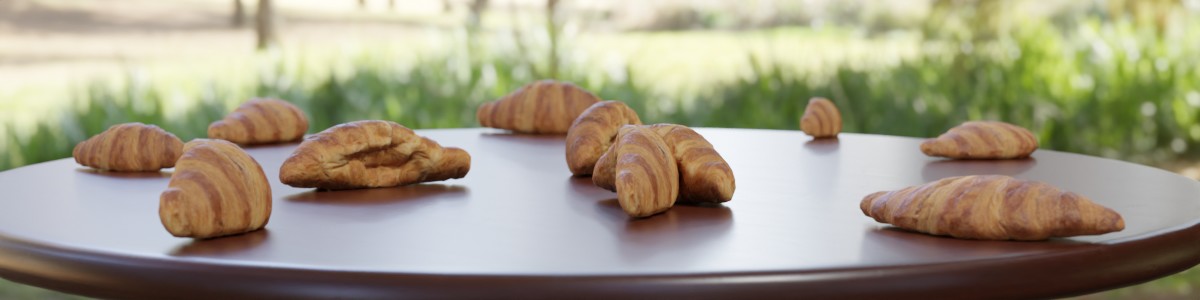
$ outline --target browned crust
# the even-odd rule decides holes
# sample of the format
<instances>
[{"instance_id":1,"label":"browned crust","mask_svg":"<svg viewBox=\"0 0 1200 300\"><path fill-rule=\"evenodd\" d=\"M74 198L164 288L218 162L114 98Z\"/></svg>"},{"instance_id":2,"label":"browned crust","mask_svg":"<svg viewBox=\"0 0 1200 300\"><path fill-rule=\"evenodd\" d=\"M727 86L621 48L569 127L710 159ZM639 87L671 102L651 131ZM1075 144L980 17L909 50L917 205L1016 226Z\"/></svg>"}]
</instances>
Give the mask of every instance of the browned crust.
<instances>
[{"instance_id":1,"label":"browned crust","mask_svg":"<svg viewBox=\"0 0 1200 300\"><path fill-rule=\"evenodd\" d=\"M615 145L617 152L614 179L619 204L628 215L635 217L647 217L668 210L674 203L679 193L679 175L673 154L663 139L649 128L637 126L622 136Z\"/></svg>"},{"instance_id":2,"label":"browned crust","mask_svg":"<svg viewBox=\"0 0 1200 300\"><path fill-rule=\"evenodd\" d=\"M295 187L312 187L328 189L346 189L388 187L431 181L438 181L464 177L470 170L470 156L460 148L442 148L437 142L416 135L411 129L390 121L368 120L337 125L310 137L303 142L280 167L280 180L285 184Z\"/></svg>"},{"instance_id":3,"label":"browned crust","mask_svg":"<svg viewBox=\"0 0 1200 300\"><path fill-rule=\"evenodd\" d=\"M587 108L601 100L595 95L571 83L548 80L542 80L527 85L495 101L482 104L477 111L477 118L482 126L509 130L520 133L545 134L560 134L567 133L573 121Z\"/></svg>"},{"instance_id":4,"label":"browned crust","mask_svg":"<svg viewBox=\"0 0 1200 300\"><path fill-rule=\"evenodd\" d=\"M732 169L707 140L690 128L674 124L656 124L654 125L624 125L619 130L616 138L619 142L628 134L636 130L647 129L662 139L673 159L679 178L679 190L676 201L686 203L723 203L732 199L736 186ZM619 193L621 188L617 186L617 165L619 161L619 148L615 143L599 158L593 170L592 181L596 186Z\"/></svg>"},{"instance_id":5,"label":"browned crust","mask_svg":"<svg viewBox=\"0 0 1200 300\"><path fill-rule=\"evenodd\" d=\"M72 155L76 162L82 165L102 170L113 171L154 171L164 168L174 167L177 159L182 155L183 143L178 137L156 126L139 123L125 123L112 126L103 132L75 145Z\"/></svg>"},{"instance_id":6,"label":"browned crust","mask_svg":"<svg viewBox=\"0 0 1200 300\"><path fill-rule=\"evenodd\" d=\"M303 111L289 102L277 99L251 99L240 106L222 119L210 124L208 131L208 138L226 140L242 145L249 145L293 142L302 139L309 126L309 122Z\"/></svg>"},{"instance_id":7,"label":"browned crust","mask_svg":"<svg viewBox=\"0 0 1200 300\"><path fill-rule=\"evenodd\" d=\"M669 146L678 165L680 176L680 188L679 201L690 203L720 203L730 201L736 188L735 179L731 167L705 138L690 128L685 126L672 124L657 124L649 127L660 135Z\"/></svg>"},{"instance_id":8,"label":"browned crust","mask_svg":"<svg viewBox=\"0 0 1200 300\"><path fill-rule=\"evenodd\" d=\"M815 138L830 138L835 137L842 131L842 119L839 111L834 103L825 98L815 97L810 99L802 116L800 122L800 127L803 132Z\"/></svg>"},{"instance_id":9,"label":"browned crust","mask_svg":"<svg viewBox=\"0 0 1200 300\"><path fill-rule=\"evenodd\" d=\"M880 222L888 223L902 228L937 235L946 235L958 238L993 240L1043 240L1049 238L1100 234L1122 230L1125 226L1122 217L1114 211L1095 203L1080 195L1062 190L1045 183L1021 180L1001 175L975 175L947 178L926 184L888 192L878 192L866 196L859 205L862 212Z\"/></svg>"},{"instance_id":10,"label":"browned crust","mask_svg":"<svg viewBox=\"0 0 1200 300\"><path fill-rule=\"evenodd\" d=\"M566 139L566 159L569 170L575 175L590 175L593 170L598 159L614 142L619 128L624 125L638 125L642 124L636 112L620 101L604 101L594 104L586 110L574 121L569 130Z\"/></svg>"},{"instance_id":11,"label":"browned crust","mask_svg":"<svg viewBox=\"0 0 1200 300\"><path fill-rule=\"evenodd\" d=\"M1015 159L1029 157L1038 147L1038 142L1033 133L1026 129L1012 124L996 121L970 121L955 127L934 139L928 139L920 145L921 151L927 155L959 159Z\"/></svg>"},{"instance_id":12,"label":"browned crust","mask_svg":"<svg viewBox=\"0 0 1200 300\"><path fill-rule=\"evenodd\" d=\"M184 153L180 159L166 190L160 195L159 219L167 231L176 237L210 238L243 233L263 228L269 220L272 201L270 185L260 165L239 147L225 140L197 139L186 144Z\"/></svg>"}]
</instances>

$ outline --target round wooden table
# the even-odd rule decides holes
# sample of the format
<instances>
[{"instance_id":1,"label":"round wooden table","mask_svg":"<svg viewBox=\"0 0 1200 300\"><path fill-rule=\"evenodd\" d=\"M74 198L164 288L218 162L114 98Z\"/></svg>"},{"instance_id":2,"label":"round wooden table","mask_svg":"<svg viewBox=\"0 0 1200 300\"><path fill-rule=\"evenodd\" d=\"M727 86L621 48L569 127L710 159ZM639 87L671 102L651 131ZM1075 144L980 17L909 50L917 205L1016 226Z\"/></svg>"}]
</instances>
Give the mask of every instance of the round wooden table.
<instances>
[{"instance_id":1,"label":"round wooden table","mask_svg":"<svg viewBox=\"0 0 1200 300\"><path fill-rule=\"evenodd\" d=\"M629 219L617 205L615 194L593 186L588 178L572 177L565 166L563 136L516 135L489 129L418 130L443 145L463 148L472 155L472 168L465 179L392 188L325 192L287 187L277 180L279 166L297 144L246 149L264 168L273 186L274 210L266 230L211 240L175 239L162 228L157 213L160 194L172 173L99 173L65 159L0 172L0 275L10 280L83 295L110 298L393 298L397 297L510 298L646 297L905 298L1021 298L1077 295L1139 283L1184 270L1200 262L1200 183L1165 171L1119 161L1045 150L1035 152L1032 159L1009 161L952 161L927 157L918 151L919 139L844 133L840 139L815 141L797 131L698 129L732 166L738 185L733 201L718 207L680 206L648 219ZM1082 194L1123 214L1128 228L1118 233L1036 242L973 241L931 236L889 228L861 214L858 203L866 194L968 174L1001 174L1042 181Z\"/></svg>"}]
</instances>

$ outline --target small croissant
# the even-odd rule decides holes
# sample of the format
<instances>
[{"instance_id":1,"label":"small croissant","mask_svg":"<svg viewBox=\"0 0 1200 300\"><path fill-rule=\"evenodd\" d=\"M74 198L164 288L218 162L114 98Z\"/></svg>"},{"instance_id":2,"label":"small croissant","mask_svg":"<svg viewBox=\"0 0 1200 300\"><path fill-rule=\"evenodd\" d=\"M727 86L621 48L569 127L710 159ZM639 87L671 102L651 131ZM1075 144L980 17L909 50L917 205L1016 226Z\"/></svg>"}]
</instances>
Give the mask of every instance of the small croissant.
<instances>
[{"instance_id":1,"label":"small croissant","mask_svg":"<svg viewBox=\"0 0 1200 300\"><path fill-rule=\"evenodd\" d=\"M719 203L731 200L735 189L735 180L731 168L709 142L693 130L685 126L672 124L658 124L649 126L626 125L619 129L617 137L618 140L634 129L643 127L648 128L663 139L676 162L680 177L679 202L690 203ZM593 183L599 187L614 191L619 191L615 184L616 147L615 145L599 158L592 175Z\"/></svg>"},{"instance_id":2,"label":"small croissant","mask_svg":"<svg viewBox=\"0 0 1200 300\"><path fill-rule=\"evenodd\" d=\"M616 155L614 182L620 206L629 215L635 217L645 217L660 213L670 208L675 202L679 192L679 175L674 157L661 137L645 126L630 129L615 145Z\"/></svg>"},{"instance_id":3,"label":"small croissant","mask_svg":"<svg viewBox=\"0 0 1200 300\"><path fill-rule=\"evenodd\" d=\"M178 137L156 126L139 123L125 123L111 126L107 130L80 143L75 146L72 154L77 163L100 170L115 171L154 171L175 166L177 160L182 154L184 144Z\"/></svg>"},{"instance_id":4,"label":"small croissant","mask_svg":"<svg viewBox=\"0 0 1200 300\"><path fill-rule=\"evenodd\" d=\"M307 138L285 161L280 169L280 180L285 184L295 187L311 187L327 189L345 189L391 187L422 182L437 181L463 177L469 172L471 159L467 152L458 148L444 148L434 141L417 135L413 130L391 121L368 120L352 122L338 125Z\"/></svg>"},{"instance_id":5,"label":"small croissant","mask_svg":"<svg viewBox=\"0 0 1200 300\"><path fill-rule=\"evenodd\" d=\"M244 103L226 117L211 124L208 129L208 137L212 139L220 139L230 141L242 145L268 144L275 143L291 142L300 140L308 129L309 123L303 111L291 103L276 99L253 99Z\"/></svg>"},{"instance_id":6,"label":"small croissant","mask_svg":"<svg viewBox=\"0 0 1200 300\"><path fill-rule=\"evenodd\" d=\"M168 232L175 236L203 239L250 232L263 228L267 223L271 214L272 198L270 186L260 165L237 145L224 140L196 139L186 144L166 190L160 196L159 217Z\"/></svg>"},{"instance_id":7,"label":"small croissant","mask_svg":"<svg viewBox=\"0 0 1200 300\"><path fill-rule=\"evenodd\" d=\"M566 139L566 158L569 169L575 175L587 175L591 174L599 157L613 144L619 128L624 125L632 124L637 125L642 124L636 112L620 101L603 101L593 105L583 112L574 122L569 129Z\"/></svg>"},{"instance_id":8,"label":"small croissant","mask_svg":"<svg viewBox=\"0 0 1200 300\"><path fill-rule=\"evenodd\" d=\"M956 238L990 240L1044 240L1049 238L1101 234L1124 230L1124 221L1119 214L1080 195L1062 190L1045 183L1021 180L1001 175L975 175L941 179L934 182L895 191L874 193L865 197L859 205L863 213L879 222L891 224L901 228L936 235L948 235Z\"/></svg>"},{"instance_id":9,"label":"small croissant","mask_svg":"<svg viewBox=\"0 0 1200 300\"><path fill-rule=\"evenodd\" d=\"M927 139L920 146L921 151L927 155L945 157L956 159L1012 159L1029 157L1038 147L1037 138L1027 129L1007 123L996 121L970 121L955 127L934 139Z\"/></svg>"},{"instance_id":10,"label":"small croissant","mask_svg":"<svg viewBox=\"0 0 1200 300\"><path fill-rule=\"evenodd\" d=\"M839 111L834 103L825 98L817 97L810 99L802 116L800 122L800 127L803 132L815 138L827 138L836 137L840 132L842 128L842 119Z\"/></svg>"},{"instance_id":11,"label":"small croissant","mask_svg":"<svg viewBox=\"0 0 1200 300\"><path fill-rule=\"evenodd\" d=\"M495 101L482 104L477 111L477 118L482 126L509 130L519 133L546 134L558 134L567 133L573 121L587 108L600 101L598 97L574 84L549 80L544 80L529 84Z\"/></svg>"}]
</instances>

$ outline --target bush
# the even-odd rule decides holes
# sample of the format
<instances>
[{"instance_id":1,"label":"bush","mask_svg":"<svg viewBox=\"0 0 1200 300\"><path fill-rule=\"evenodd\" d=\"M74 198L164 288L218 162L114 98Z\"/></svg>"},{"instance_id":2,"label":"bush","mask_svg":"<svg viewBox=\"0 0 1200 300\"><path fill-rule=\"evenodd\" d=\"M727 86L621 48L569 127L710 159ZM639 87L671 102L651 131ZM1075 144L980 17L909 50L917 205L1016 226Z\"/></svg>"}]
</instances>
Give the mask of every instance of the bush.
<instances>
[{"instance_id":1,"label":"bush","mask_svg":"<svg viewBox=\"0 0 1200 300\"><path fill-rule=\"evenodd\" d=\"M827 96L843 111L844 131L922 137L934 136L964 121L984 119L1001 120L1021 125L1037 133L1044 148L1111 157L1147 163L1194 157L1200 142L1200 94L1196 92L1200 74L1195 67L1200 49L1168 49L1169 45L1151 36L1138 35L1128 24L1103 25L1095 21L1079 28L1082 33L1113 32L1090 43L1073 42L1050 26L1029 25L1017 31L1011 40L976 46L966 52L955 44L890 69L864 70L842 67L826 78L759 64L752 56L753 75L713 89L710 98L698 100L694 108L673 121L707 126L794 129L809 96Z\"/></svg>"},{"instance_id":2,"label":"bush","mask_svg":"<svg viewBox=\"0 0 1200 300\"><path fill-rule=\"evenodd\" d=\"M644 81L627 66L622 74L611 75L563 66L561 79L572 81L606 99L625 100L649 122L670 122L695 126L794 129L808 97L825 96L834 101L843 112L846 132L932 137L963 121L984 119L1003 120L1029 128L1038 134L1044 148L1097 155L1148 163L1194 157L1200 148L1200 92L1198 45L1165 43L1158 35L1141 33L1128 24L1092 21L1065 33L1045 23L1027 22L1009 38L972 46L934 40L924 55L891 67L841 67L825 76L763 64L750 56L751 74L695 94L695 99L649 93ZM310 74L301 62L281 61L263 71L256 83L241 86L211 83L193 91L165 91L179 83L155 82L130 75L119 85L91 84L82 89L74 106L56 123L40 123L32 135L21 135L9 126L4 139L8 153L0 157L0 169L70 156L72 145L117 123L135 121L156 124L186 140L204 136L209 123L221 117L249 95L290 99L312 116L310 134L339 123L365 119L388 119L415 128L475 127L474 112L479 103L492 100L536 79L537 67L521 58L502 55L448 55L419 59L413 66L399 66L385 55L363 55L345 72ZM186 113L172 113L163 107L168 101L194 103Z\"/></svg>"}]
</instances>

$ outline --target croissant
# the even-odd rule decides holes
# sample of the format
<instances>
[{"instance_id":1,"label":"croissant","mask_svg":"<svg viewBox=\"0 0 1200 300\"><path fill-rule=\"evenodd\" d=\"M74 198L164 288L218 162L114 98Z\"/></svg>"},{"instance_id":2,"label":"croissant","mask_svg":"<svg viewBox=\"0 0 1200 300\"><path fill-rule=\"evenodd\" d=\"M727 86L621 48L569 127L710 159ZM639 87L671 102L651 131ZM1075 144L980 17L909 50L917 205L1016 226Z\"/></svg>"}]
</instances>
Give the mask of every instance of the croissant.
<instances>
[{"instance_id":1,"label":"croissant","mask_svg":"<svg viewBox=\"0 0 1200 300\"><path fill-rule=\"evenodd\" d=\"M644 126L638 125L624 125L619 128L617 134L614 139L614 143L598 159L592 173L592 178L594 185L610 191L616 191L615 177L618 153L616 142L622 140L625 135L634 130Z\"/></svg>"},{"instance_id":2,"label":"croissant","mask_svg":"<svg viewBox=\"0 0 1200 300\"><path fill-rule=\"evenodd\" d=\"M585 110L590 106L600 101L598 97L573 84L548 80L544 80L529 84L498 100L482 104L477 111L477 118L482 126L509 130L520 133L547 134L559 134L566 133L574 120Z\"/></svg>"},{"instance_id":3,"label":"croissant","mask_svg":"<svg viewBox=\"0 0 1200 300\"><path fill-rule=\"evenodd\" d=\"M1100 234L1123 230L1124 222L1121 216L1114 211L1091 201L1084 196L1064 191L1045 183L1021 180L1001 175L975 175L941 179L934 182L895 191L874 193L865 197L859 205L863 213L879 222L888 223L902 228L935 235L946 235L958 238L990 240L1042 240L1054 237Z\"/></svg>"},{"instance_id":4,"label":"croissant","mask_svg":"<svg viewBox=\"0 0 1200 300\"><path fill-rule=\"evenodd\" d=\"M166 190L160 196L159 216L163 225L170 234L179 237L208 238L245 233L263 228L267 223L271 214L272 198L270 186L260 165L237 145L224 140L196 139L186 144Z\"/></svg>"},{"instance_id":5,"label":"croissant","mask_svg":"<svg viewBox=\"0 0 1200 300\"><path fill-rule=\"evenodd\" d=\"M308 129L309 123L304 113L296 106L286 101L275 99L253 99L244 103L223 119L210 124L208 131L208 137L214 139L221 139L244 145L264 144L290 142L300 140Z\"/></svg>"},{"instance_id":6,"label":"croissant","mask_svg":"<svg viewBox=\"0 0 1200 300\"><path fill-rule=\"evenodd\" d=\"M74 148L72 154L77 163L100 170L119 171L154 171L175 166L177 160L183 153L183 142L176 136L156 126L139 123L125 123L111 126L103 132L77 144Z\"/></svg>"},{"instance_id":7,"label":"croissant","mask_svg":"<svg viewBox=\"0 0 1200 300\"><path fill-rule=\"evenodd\" d=\"M731 168L728 164L705 138L686 126L671 124L657 124L649 127L660 135L669 146L678 165L680 176L680 187L679 202L698 202L719 203L731 200L735 189L735 181Z\"/></svg>"},{"instance_id":8,"label":"croissant","mask_svg":"<svg viewBox=\"0 0 1200 300\"><path fill-rule=\"evenodd\" d=\"M674 204L679 192L679 175L674 158L664 140L647 127L637 127L628 131L616 144L615 185L619 204L626 213L634 217L647 217L667 210Z\"/></svg>"},{"instance_id":9,"label":"croissant","mask_svg":"<svg viewBox=\"0 0 1200 300\"><path fill-rule=\"evenodd\" d=\"M921 151L930 156L938 156L959 159L1010 159L1027 157L1038 148L1037 138L1027 129L1007 123L995 121L970 121L953 128L947 132L934 139L927 139L920 145Z\"/></svg>"},{"instance_id":10,"label":"croissant","mask_svg":"<svg viewBox=\"0 0 1200 300\"><path fill-rule=\"evenodd\" d=\"M669 124L657 124L649 126L626 125L619 130L617 140L634 128L643 127L651 129L654 133L662 137L677 164L678 171L680 175L679 202L692 203L719 203L731 200L735 189L735 181L731 168L707 140L690 128L681 125ZM599 159L593 171L593 184L612 191L617 191L614 180L616 158L614 145Z\"/></svg>"},{"instance_id":11,"label":"croissant","mask_svg":"<svg viewBox=\"0 0 1200 300\"><path fill-rule=\"evenodd\" d=\"M640 125L641 122L636 112L620 101L603 101L593 105L586 110L574 121L569 130L566 139L566 158L569 169L575 175L591 175L597 160L612 144L619 129L622 125L633 124Z\"/></svg>"},{"instance_id":12,"label":"croissant","mask_svg":"<svg viewBox=\"0 0 1200 300\"><path fill-rule=\"evenodd\" d=\"M842 119L839 111L834 103L825 98L816 97L810 99L802 116L800 122L800 127L803 132L815 138L823 138L836 137L842 128Z\"/></svg>"},{"instance_id":13,"label":"croissant","mask_svg":"<svg viewBox=\"0 0 1200 300\"><path fill-rule=\"evenodd\" d=\"M420 136L410 129L394 122L372 120L352 122L338 125L307 138L285 161L280 169L280 180L285 184L295 187L313 187L327 189L344 189L390 187L430 181L437 181L464 177L470 169L470 155L460 148L444 148L434 141Z\"/></svg>"}]
</instances>

